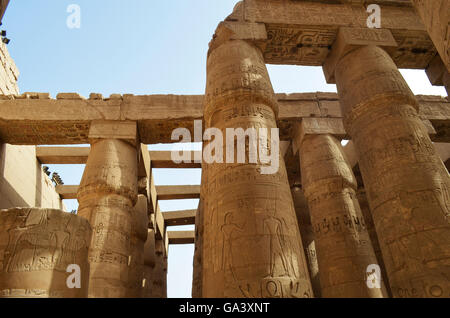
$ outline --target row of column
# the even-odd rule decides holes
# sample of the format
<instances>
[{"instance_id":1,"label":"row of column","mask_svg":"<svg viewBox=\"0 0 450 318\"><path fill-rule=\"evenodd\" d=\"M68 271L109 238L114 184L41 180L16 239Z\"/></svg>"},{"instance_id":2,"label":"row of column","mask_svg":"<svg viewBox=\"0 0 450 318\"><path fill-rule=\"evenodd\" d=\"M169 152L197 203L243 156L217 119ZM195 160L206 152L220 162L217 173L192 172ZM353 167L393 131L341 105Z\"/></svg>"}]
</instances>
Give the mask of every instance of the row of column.
<instances>
[{"instance_id":1,"label":"row of column","mask_svg":"<svg viewBox=\"0 0 450 318\"><path fill-rule=\"evenodd\" d=\"M359 202L355 177L344 155L339 140L329 134L305 135L298 140L303 188L308 204L316 257L305 257L303 246L311 247L311 233L305 230L303 241L298 231L295 212L282 156L278 173L271 175L260 174L263 163L224 164L208 163L202 185L202 235L200 250L202 271L196 274L196 281L201 283L201 291L196 290L196 295L203 297L313 297L310 276L317 291L315 261L319 270L320 292L323 297L387 297L391 291L393 297L450 297L450 232L449 219L450 197L450 178L429 137L426 128L418 115L418 103L390 56L382 48L370 44L355 46L334 57L334 72L347 130L355 144L368 201L364 217ZM276 128L277 109L272 88L260 49L248 42L240 40L221 40L216 38L208 53L207 82L204 113L206 126L218 128L225 134L227 128ZM378 265L386 275L378 285L367 282L367 272ZM299 216L301 228L307 228L309 221ZM309 274L307 262L313 270Z\"/></svg>"}]
</instances>

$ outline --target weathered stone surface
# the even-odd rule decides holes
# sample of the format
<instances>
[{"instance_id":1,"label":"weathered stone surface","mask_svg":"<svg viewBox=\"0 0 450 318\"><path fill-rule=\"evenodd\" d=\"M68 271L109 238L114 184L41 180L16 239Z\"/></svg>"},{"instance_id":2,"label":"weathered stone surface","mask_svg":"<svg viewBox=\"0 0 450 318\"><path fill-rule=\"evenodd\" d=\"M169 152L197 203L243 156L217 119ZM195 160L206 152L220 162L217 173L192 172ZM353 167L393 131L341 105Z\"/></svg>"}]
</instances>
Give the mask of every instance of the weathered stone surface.
<instances>
[{"instance_id":1,"label":"weathered stone surface","mask_svg":"<svg viewBox=\"0 0 450 318\"><path fill-rule=\"evenodd\" d=\"M380 48L373 46L365 46L354 51L342 58L336 69L336 81L344 114L347 131L352 137L359 159L359 163L385 264L390 285L394 297L448 297L450 293L450 285L448 278L450 271L448 264L450 249L449 200L450 179L447 171L431 142L426 129L417 113L418 103L390 57Z\"/></svg>"},{"instance_id":2,"label":"weathered stone surface","mask_svg":"<svg viewBox=\"0 0 450 318\"><path fill-rule=\"evenodd\" d=\"M60 210L29 208L18 209L0 210L0 297L25 298L83 298L88 296L89 273L88 252L92 232L88 221L79 216L66 213ZM66 272L70 264L75 264L79 266L81 288L69 288L67 282L72 272Z\"/></svg>"},{"instance_id":3,"label":"weathered stone surface","mask_svg":"<svg viewBox=\"0 0 450 318\"><path fill-rule=\"evenodd\" d=\"M435 0L431 1L425 0L411 0L426 27L446 67L448 72L450 72L450 3L446 0Z\"/></svg>"},{"instance_id":4,"label":"weathered stone surface","mask_svg":"<svg viewBox=\"0 0 450 318\"><path fill-rule=\"evenodd\" d=\"M315 297L320 298L321 296L321 290L319 272L319 266L317 260L317 256L314 238L314 234L308 204L302 189L295 185L291 190L299 227L305 254L307 258L309 271L313 292Z\"/></svg>"},{"instance_id":5,"label":"weathered stone surface","mask_svg":"<svg viewBox=\"0 0 450 318\"><path fill-rule=\"evenodd\" d=\"M144 298L153 298L153 274L155 266L156 257L155 242L155 234L154 230L150 229L148 231L147 239L145 243L144 250L144 269L143 267L142 296Z\"/></svg>"},{"instance_id":6,"label":"weathered stone surface","mask_svg":"<svg viewBox=\"0 0 450 318\"><path fill-rule=\"evenodd\" d=\"M78 214L88 220L92 226L94 231L89 253L89 260L91 268L89 292L89 297L130 297L128 273L132 248L130 239L132 234L132 218L133 208L137 200L137 151L135 147L121 140L111 139L103 139L91 145L91 149L78 192L79 209Z\"/></svg>"},{"instance_id":7,"label":"weathered stone surface","mask_svg":"<svg viewBox=\"0 0 450 318\"><path fill-rule=\"evenodd\" d=\"M381 288L369 288L365 274L369 265L378 264L364 220L356 195L356 180L350 167L343 153L341 144L336 138L330 135L307 135L300 146L300 160L302 176L302 183L310 211L312 227L313 227L321 287L321 293L323 297L348 297L352 298L361 297L386 297L387 295L383 282L381 282Z\"/></svg>"},{"instance_id":8,"label":"weathered stone surface","mask_svg":"<svg viewBox=\"0 0 450 318\"><path fill-rule=\"evenodd\" d=\"M141 142L146 144L167 143L178 142L171 139L172 131L177 128L187 128L194 137L194 120L203 120L203 96L197 95L166 95L124 96L122 100L95 99L91 100L76 100L34 99L29 96L22 99L18 99L12 96L0 96L0 139L4 142L19 145L39 145L84 144L89 143L89 135L90 127L93 122L101 121L136 122ZM285 94L276 94L279 110L277 121L277 125L280 129L280 140L290 141L293 137L293 129L300 119L307 118L342 119L342 114L337 95L333 93L319 93ZM422 106L433 112L439 112L444 116L438 120L434 121L426 117L438 128L437 141L450 141L450 131L445 127L450 127L449 101L440 97L440 100L424 101Z\"/></svg>"},{"instance_id":9,"label":"weathered stone surface","mask_svg":"<svg viewBox=\"0 0 450 318\"><path fill-rule=\"evenodd\" d=\"M279 158L280 168L277 173L270 175L261 174L262 164L228 164L215 163L209 164L206 170L204 212L206 216L204 221L203 254L203 297L312 297L312 292L306 260L304 254L283 159ZM225 131L225 128L276 127L275 116L278 108L262 55L258 48L246 42L238 40L226 42L208 53L207 84L204 115L206 127L215 127Z\"/></svg>"},{"instance_id":10,"label":"weathered stone surface","mask_svg":"<svg viewBox=\"0 0 450 318\"><path fill-rule=\"evenodd\" d=\"M267 33L267 40L264 44L263 49L265 61L272 64L287 64L321 66L330 52L330 48L336 40L337 32L340 27L367 28L367 20L369 16L367 9L367 2L357 1L351 1L351 3L342 3L337 1L298 1L262 0L245 0L227 20L251 23L264 23ZM405 68L426 68L437 51L428 34L411 4L405 1L394 2L390 1L374 1L370 3L380 3L382 11L382 28L390 30L398 46L391 54L398 67Z\"/></svg>"},{"instance_id":11,"label":"weathered stone surface","mask_svg":"<svg viewBox=\"0 0 450 318\"><path fill-rule=\"evenodd\" d=\"M130 297L137 298L143 297L143 293L144 267L145 252L144 247L146 243L148 234L148 224L149 220L148 215L147 198L143 195L139 195L138 200L131 214L131 237L130 239L131 249L129 265L129 293Z\"/></svg>"},{"instance_id":12,"label":"weathered stone surface","mask_svg":"<svg viewBox=\"0 0 450 318\"><path fill-rule=\"evenodd\" d=\"M377 260L377 264L381 267L381 273L386 290L389 297L393 297L392 296L389 283L387 279L387 274L378 238L373 220L372 213L370 209L366 194L365 188L358 188L356 195L359 203L364 220L372 245Z\"/></svg>"},{"instance_id":13,"label":"weathered stone surface","mask_svg":"<svg viewBox=\"0 0 450 318\"><path fill-rule=\"evenodd\" d=\"M203 203L201 198L199 202L198 212L196 217L195 226L195 247L193 265L193 273L192 294L192 298L202 298L202 294L203 266L203 241L204 233L203 226L204 218Z\"/></svg>"}]
</instances>

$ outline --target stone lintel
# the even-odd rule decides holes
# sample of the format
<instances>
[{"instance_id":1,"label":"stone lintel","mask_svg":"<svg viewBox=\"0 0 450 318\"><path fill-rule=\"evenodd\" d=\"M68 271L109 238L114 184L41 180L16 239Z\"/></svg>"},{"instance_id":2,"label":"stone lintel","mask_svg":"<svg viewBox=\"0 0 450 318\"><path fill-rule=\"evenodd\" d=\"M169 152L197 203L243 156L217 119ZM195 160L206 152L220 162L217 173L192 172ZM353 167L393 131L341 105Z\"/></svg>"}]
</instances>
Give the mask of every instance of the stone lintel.
<instances>
[{"instance_id":1,"label":"stone lintel","mask_svg":"<svg viewBox=\"0 0 450 318\"><path fill-rule=\"evenodd\" d=\"M339 139L343 139L348 138L344 126L343 120L336 118L305 118L300 121L296 126L294 132L293 145L293 149L294 155L298 152L305 137L309 135L320 135L329 134L334 136Z\"/></svg>"},{"instance_id":2,"label":"stone lintel","mask_svg":"<svg viewBox=\"0 0 450 318\"><path fill-rule=\"evenodd\" d=\"M337 38L330 53L325 61L323 65L323 69L327 83L331 84L335 84L335 69L341 58L353 50L361 46L374 45L379 46L387 50L397 47L398 45L390 30L386 29L353 28L343 27L339 29Z\"/></svg>"},{"instance_id":3,"label":"stone lintel","mask_svg":"<svg viewBox=\"0 0 450 318\"><path fill-rule=\"evenodd\" d=\"M428 66L425 71L428 77L431 84L435 86L443 86L444 84L444 76L447 71L447 70L442 60L439 55L436 55L435 57Z\"/></svg>"},{"instance_id":4,"label":"stone lintel","mask_svg":"<svg viewBox=\"0 0 450 318\"><path fill-rule=\"evenodd\" d=\"M131 121L93 121L90 126L88 137L91 143L99 139L118 139L126 141L136 146L137 137L137 122Z\"/></svg>"}]
</instances>

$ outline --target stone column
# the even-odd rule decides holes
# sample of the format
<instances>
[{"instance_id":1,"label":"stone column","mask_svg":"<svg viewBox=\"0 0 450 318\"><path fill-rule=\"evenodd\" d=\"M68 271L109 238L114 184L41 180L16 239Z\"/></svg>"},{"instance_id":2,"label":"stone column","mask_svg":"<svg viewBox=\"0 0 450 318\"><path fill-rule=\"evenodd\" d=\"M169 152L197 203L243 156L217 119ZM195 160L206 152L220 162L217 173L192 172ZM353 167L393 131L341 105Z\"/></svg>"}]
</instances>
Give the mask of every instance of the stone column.
<instances>
[{"instance_id":1,"label":"stone column","mask_svg":"<svg viewBox=\"0 0 450 318\"><path fill-rule=\"evenodd\" d=\"M193 265L193 277L192 294L192 298L202 298L202 277L203 269L202 271L203 256L202 258L203 250L203 203L201 198L199 204L198 210L195 221L195 247Z\"/></svg>"},{"instance_id":2,"label":"stone column","mask_svg":"<svg viewBox=\"0 0 450 318\"><path fill-rule=\"evenodd\" d=\"M304 195L302 188L298 186L293 186L291 189L296 214L305 254L307 258L310 277L312 287L315 297L320 298L321 296L321 290L318 264L314 236L313 228L311 223L311 219L307 201Z\"/></svg>"},{"instance_id":3,"label":"stone column","mask_svg":"<svg viewBox=\"0 0 450 318\"><path fill-rule=\"evenodd\" d=\"M88 222L81 217L58 210L31 208L0 210L0 298L84 298L88 297L89 273L88 252L92 231ZM77 273L81 276L79 281L70 275ZM74 285L69 287L67 281ZM70 267L70 265L77 265L78 267Z\"/></svg>"},{"instance_id":4,"label":"stone column","mask_svg":"<svg viewBox=\"0 0 450 318\"><path fill-rule=\"evenodd\" d=\"M449 224L450 194L450 178L429 137L425 126L417 114L418 103L390 56L379 46L371 45L369 40L367 46L360 45L346 51L337 58L335 76L347 130L354 141L364 182L391 288L394 297L448 297L450 293L450 265L450 228ZM342 44L336 43L334 47L342 47Z\"/></svg>"},{"instance_id":5,"label":"stone column","mask_svg":"<svg viewBox=\"0 0 450 318\"><path fill-rule=\"evenodd\" d=\"M262 173L269 165L260 163L249 163L247 151L245 163L208 163L206 183L202 185L206 192L204 205L203 270L203 297L312 297L312 291L307 266L292 200L283 158L279 156L273 160L280 164L278 171L271 174ZM245 131L249 128L269 128L276 128L275 114L278 108L261 51L255 46L243 40L228 40L221 42L220 35L214 39L210 47L207 66L207 83L204 115L206 127L216 127L225 137L227 128L241 128ZM226 153L225 144L219 141L216 151ZM276 151L274 147L269 139L268 152ZM228 150L237 149L235 141Z\"/></svg>"},{"instance_id":6,"label":"stone column","mask_svg":"<svg viewBox=\"0 0 450 318\"><path fill-rule=\"evenodd\" d=\"M144 247L144 277L142 287L143 285L143 298L153 298L153 282L155 263L156 254L155 245L155 233L153 229L148 229L147 240Z\"/></svg>"},{"instance_id":7,"label":"stone column","mask_svg":"<svg viewBox=\"0 0 450 318\"><path fill-rule=\"evenodd\" d=\"M364 188L358 188L357 193L357 197L366 226L378 264L380 266L382 278L384 279L384 284L386 288L388 297L393 297L391 292L389 283L387 280L387 274L379 242L372 216L372 212L370 210L369 204L367 200L366 192Z\"/></svg>"},{"instance_id":8,"label":"stone column","mask_svg":"<svg viewBox=\"0 0 450 318\"><path fill-rule=\"evenodd\" d=\"M133 208L137 201L137 150L135 144L129 143L136 139L136 123L93 122L90 129L91 149L77 196L79 204L78 214L89 221L93 229L93 234L89 252L90 272L89 297L114 298L130 297L129 290L129 268L132 251L130 238L132 233L132 216Z\"/></svg>"},{"instance_id":9,"label":"stone column","mask_svg":"<svg viewBox=\"0 0 450 318\"><path fill-rule=\"evenodd\" d=\"M302 183L309 206L314 234L320 278L322 297L330 298L343 297L353 298L360 297L386 297L386 291L382 280L379 288L368 288L366 272L369 266L378 264L360 208L356 195L357 184L351 168L346 161L340 141L331 135L306 135L299 144Z\"/></svg>"},{"instance_id":10,"label":"stone column","mask_svg":"<svg viewBox=\"0 0 450 318\"><path fill-rule=\"evenodd\" d=\"M167 298L167 258L168 260L165 250L166 249L164 241L160 240L155 240L155 264L152 275L153 289L152 294L152 298Z\"/></svg>"},{"instance_id":11,"label":"stone column","mask_svg":"<svg viewBox=\"0 0 450 318\"><path fill-rule=\"evenodd\" d=\"M137 204L132 211L132 219L131 223L132 227L131 244L131 254L129 270L129 281L130 287L129 295L134 298L139 298L143 296L143 285L142 287L144 276L144 246L147 240L149 219L148 214L147 197L144 195L139 195Z\"/></svg>"}]
</instances>

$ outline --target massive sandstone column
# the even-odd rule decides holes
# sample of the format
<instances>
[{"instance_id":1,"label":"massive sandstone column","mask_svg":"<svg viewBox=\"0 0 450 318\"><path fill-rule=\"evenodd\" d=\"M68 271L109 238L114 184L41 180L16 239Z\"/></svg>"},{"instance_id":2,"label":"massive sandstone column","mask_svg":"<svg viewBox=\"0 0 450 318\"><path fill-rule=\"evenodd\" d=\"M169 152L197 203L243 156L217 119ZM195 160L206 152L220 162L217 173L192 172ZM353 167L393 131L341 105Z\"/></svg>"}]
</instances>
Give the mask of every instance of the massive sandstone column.
<instances>
[{"instance_id":1,"label":"massive sandstone column","mask_svg":"<svg viewBox=\"0 0 450 318\"><path fill-rule=\"evenodd\" d=\"M202 199L200 199L197 213L195 221L195 247L193 263L193 275L192 294L192 298L202 298L202 283L203 267L202 269L203 258L202 253L203 255L203 203Z\"/></svg>"},{"instance_id":2,"label":"massive sandstone column","mask_svg":"<svg viewBox=\"0 0 450 318\"><path fill-rule=\"evenodd\" d=\"M295 186L291 188L291 193L293 198L294 206L296 213L305 254L307 258L309 271L312 287L315 297L321 297L321 290L318 263L313 229L307 200L301 187Z\"/></svg>"},{"instance_id":3,"label":"massive sandstone column","mask_svg":"<svg viewBox=\"0 0 450 318\"><path fill-rule=\"evenodd\" d=\"M385 264L390 285L394 297L450 297L450 228L449 224L450 204L450 179L447 171L431 142L426 128L417 114L418 103L390 56L380 47L372 45L355 47L337 60L335 76L347 130L354 142L359 158L359 163Z\"/></svg>"},{"instance_id":4,"label":"massive sandstone column","mask_svg":"<svg viewBox=\"0 0 450 318\"><path fill-rule=\"evenodd\" d=\"M381 250L373 219L372 215L367 198L365 188L358 188L356 195L359 203L364 220L372 245L377 261L381 269L382 278L384 279L384 284L386 288L389 298L392 294L390 290L389 282L386 280L388 276L387 275L386 270L382 256Z\"/></svg>"},{"instance_id":5,"label":"massive sandstone column","mask_svg":"<svg viewBox=\"0 0 450 318\"><path fill-rule=\"evenodd\" d=\"M351 168L348 164L339 141L333 135L307 135L299 142L302 183L309 206L314 234L319 271L322 297L347 297L351 298L362 297L387 297L383 281L380 288L368 288L366 274L368 266L378 264L356 195L357 184Z\"/></svg>"},{"instance_id":6,"label":"massive sandstone column","mask_svg":"<svg viewBox=\"0 0 450 318\"><path fill-rule=\"evenodd\" d=\"M23 298L84 298L88 296L89 273L88 252L92 231L88 222L81 217L58 210L31 208L0 210L0 297ZM80 277L79 286L68 285L67 281L72 284L77 284L76 280L72 279L71 275L79 268Z\"/></svg>"},{"instance_id":7,"label":"massive sandstone column","mask_svg":"<svg viewBox=\"0 0 450 318\"><path fill-rule=\"evenodd\" d=\"M262 164L236 163L214 163L208 165L206 182L202 185L206 192L204 205L203 270L203 297L311 297L312 293L307 266L292 200L283 158L278 157L280 168L275 174L261 174ZM205 105L205 126L219 128L225 134L226 128L276 128L275 114L277 109L273 91L261 51L253 45L241 40L232 40L219 43L215 40L212 44L208 55L207 72L207 83Z\"/></svg>"},{"instance_id":8,"label":"massive sandstone column","mask_svg":"<svg viewBox=\"0 0 450 318\"><path fill-rule=\"evenodd\" d=\"M166 252L166 247L164 241L160 240L155 240L155 264L152 275L153 289L152 294L154 298L167 298L167 274L168 262L167 264L168 258Z\"/></svg>"},{"instance_id":9,"label":"massive sandstone column","mask_svg":"<svg viewBox=\"0 0 450 318\"><path fill-rule=\"evenodd\" d=\"M142 284L143 290L143 298L153 298L153 282L155 263L156 254L155 245L155 233L153 229L148 229L148 233L146 242L144 248L144 271L143 275L144 275Z\"/></svg>"},{"instance_id":10,"label":"massive sandstone column","mask_svg":"<svg viewBox=\"0 0 450 318\"><path fill-rule=\"evenodd\" d=\"M129 268L132 251L131 241L133 208L137 201L137 150L135 145L124 139L102 138L110 135L113 137L125 135L128 128L136 137L136 125L105 123L92 123L90 134L92 138L91 149L77 196L79 204L79 215L88 219L93 229L93 234L89 252L90 272L89 297L130 297L129 288Z\"/></svg>"},{"instance_id":11,"label":"massive sandstone column","mask_svg":"<svg viewBox=\"0 0 450 318\"><path fill-rule=\"evenodd\" d=\"M129 271L130 297L139 298L143 296L144 263L144 246L147 240L149 219L148 218L148 214L147 197L143 195L139 195L137 204L132 211L132 218L131 253Z\"/></svg>"}]
</instances>

